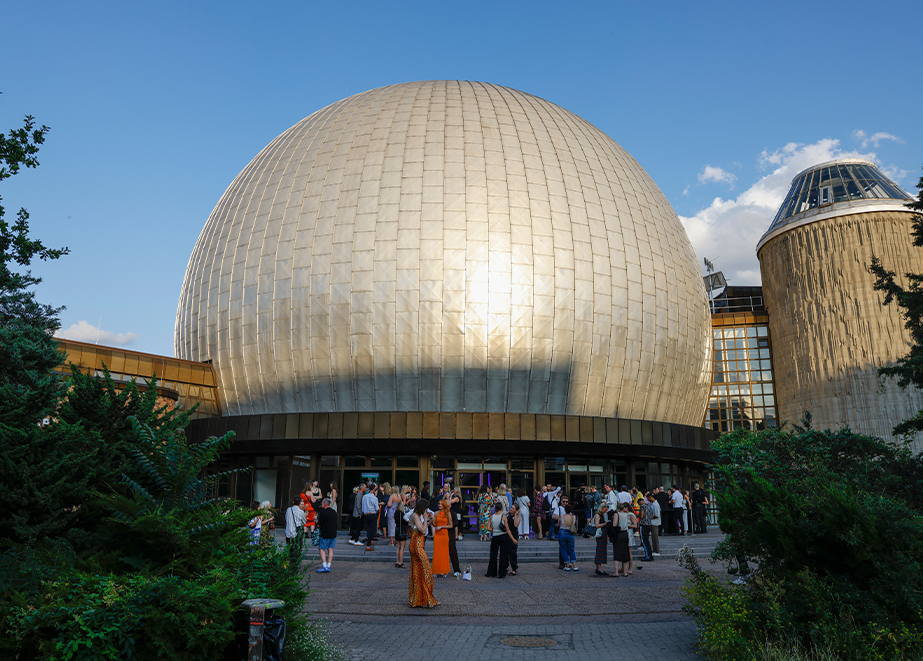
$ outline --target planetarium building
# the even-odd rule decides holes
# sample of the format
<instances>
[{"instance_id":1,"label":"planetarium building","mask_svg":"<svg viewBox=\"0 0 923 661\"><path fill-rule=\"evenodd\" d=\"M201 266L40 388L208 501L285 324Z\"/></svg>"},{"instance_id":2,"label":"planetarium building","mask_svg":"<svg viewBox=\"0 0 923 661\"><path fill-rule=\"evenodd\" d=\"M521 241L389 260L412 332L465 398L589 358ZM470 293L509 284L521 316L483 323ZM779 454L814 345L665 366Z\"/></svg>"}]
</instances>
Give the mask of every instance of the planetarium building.
<instances>
[{"instance_id":1,"label":"planetarium building","mask_svg":"<svg viewBox=\"0 0 923 661\"><path fill-rule=\"evenodd\" d=\"M709 440L718 434L701 427L712 383L712 333L708 300L692 247L673 209L653 181L630 155L593 125L548 101L497 85L459 81L430 81L394 85L352 96L312 114L273 140L233 181L207 221L188 264L178 308L175 337L177 358L213 365L222 415L193 421L193 438L235 430L237 439L223 466L255 465L256 471L227 486L229 492L283 502L309 477L350 487L366 476L405 485L453 478L471 500L480 484L505 482L517 489L548 481L569 486L614 481L645 486L698 478L709 457Z\"/></svg>"}]
</instances>

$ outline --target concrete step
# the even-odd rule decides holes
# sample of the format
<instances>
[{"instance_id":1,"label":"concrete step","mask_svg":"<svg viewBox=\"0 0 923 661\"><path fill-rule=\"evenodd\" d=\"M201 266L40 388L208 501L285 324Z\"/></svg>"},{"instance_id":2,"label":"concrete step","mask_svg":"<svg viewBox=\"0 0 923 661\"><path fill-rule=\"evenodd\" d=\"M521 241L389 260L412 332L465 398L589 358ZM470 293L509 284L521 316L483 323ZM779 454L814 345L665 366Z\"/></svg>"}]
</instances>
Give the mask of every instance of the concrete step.
<instances>
[{"instance_id":1,"label":"concrete step","mask_svg":"<svg viewBox=\"0 0 923 661\"><path fill-rule=\"evenodd\" d=\"M338 535L335 557L341 560L379 562L393 563L395 558L395 547L389 546L387 538L377 541L372 551L366 551L364 546L355 546L348 543L349 539L348 534L342 533ZM661 537L660 542L662 558L673 558L684 545L692 549L697 557L703 558L709 556L717 545L724 537L717 531L702 535ZM528 539L520 542L518 550L518 561L526 563L544 563L557 562L559 553L559 544L553 541ZM457 542L457 547L460 563L488 563L490 547L489 542L482 542L475 536L467 536L464 540ZM596 544L593 538L584 539L581 535L575 541L575 553L579 562L592 562L595 555ZM318 555L316 548L309 548L305 557L316 559ZM429 538L426 543L427 554L432 555L432 542ZM639 545L633 552L636 557L644 554ZM405 550L405 563L410 560Z\"/></svg>"}]
</instances>

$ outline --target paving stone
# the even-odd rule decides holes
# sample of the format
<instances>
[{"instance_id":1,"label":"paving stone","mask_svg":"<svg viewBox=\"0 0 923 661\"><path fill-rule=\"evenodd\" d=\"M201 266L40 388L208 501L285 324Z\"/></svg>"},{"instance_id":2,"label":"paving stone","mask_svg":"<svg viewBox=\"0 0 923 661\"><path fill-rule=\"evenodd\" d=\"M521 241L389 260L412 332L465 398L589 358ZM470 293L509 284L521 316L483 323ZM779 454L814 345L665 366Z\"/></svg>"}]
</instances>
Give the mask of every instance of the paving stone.
<instances>
[{"instance_id":1,"label":"paving stone","mask_svg":"<svg viewBox=\"0 0 923 661\"><path fill-rule=\"evenodd\" d=\"M486 562L472 561L473 581L436 577L433 591L442 605L432 610L407 608L409 556L404 571L388 563L334 557L332 573L310 576L310 597L306 608L317 619L328 621L333 639L344 650L346 660L398 656L404 661L442 659L446 661L490 658L548 660L590 655L613 659L663 658L672 661L699 660L694 647L695 625L682 610L684 600L680 590L688 574L674 561L675 553L687 539L662 539L662 556L625 578L597 577L590 562L579 562L581 572L558 571L556 557L542 562L520 563L519 575L498 579L485 577ZM544 647L519 647L501 644L503 639L528 636L552 639L556 644ZM710 551L721 537L710 533L703 541ZM703 568L720 575L724 568L707 563L702 552ZM426 644L410 644L409 633Z\"/></svg>"}]
</instances>

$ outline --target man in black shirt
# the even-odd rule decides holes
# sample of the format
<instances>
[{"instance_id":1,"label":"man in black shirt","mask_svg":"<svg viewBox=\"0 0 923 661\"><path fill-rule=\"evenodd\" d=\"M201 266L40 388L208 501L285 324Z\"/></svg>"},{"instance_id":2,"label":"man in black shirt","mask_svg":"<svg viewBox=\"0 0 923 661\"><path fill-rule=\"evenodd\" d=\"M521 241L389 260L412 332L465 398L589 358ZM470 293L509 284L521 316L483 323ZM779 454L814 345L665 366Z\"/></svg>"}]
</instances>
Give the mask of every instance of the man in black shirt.
<instances>
[{"instance_id":1,"label":"man in black shirt","mask_svg":"<svg viewBox=\"0 0 923 661\"><path fill-rule=\"evenodd\" d=\"M706 525L706 505L710 503L709 493L701 489L700 485L696 482L691 498L693 510L693 531L697 534L703 534L707 532Z\"/></svg>"},{"instance_id":2,"label":"man in black shirt","mask_svg":"<svg viewBox=\"0 0 923 661\"><path fill-rule=\"evenodd\" d=\"M659 528L659 535L672 534L676 530L668 528L668 524L672 519L672 504L668 495L664 490L663 486L655 488L654 496L661 509L661 524Z\"/></svg>"},{"instance_id":3,"label":"man in black shirt","mask_svg":"<svg viewBox=\"0 0 923 661\"><path fill-rule=\"evenodd\" d=\"M336 544L337 528L337 516L335 510L331 509L331 502L329 498L325 498L322 502L321 509L317 512L316 519L316 524L320 532L319 551L322 562L322 567L315 573L330 573L333 551Z\"/></svg>"}]
</instances>

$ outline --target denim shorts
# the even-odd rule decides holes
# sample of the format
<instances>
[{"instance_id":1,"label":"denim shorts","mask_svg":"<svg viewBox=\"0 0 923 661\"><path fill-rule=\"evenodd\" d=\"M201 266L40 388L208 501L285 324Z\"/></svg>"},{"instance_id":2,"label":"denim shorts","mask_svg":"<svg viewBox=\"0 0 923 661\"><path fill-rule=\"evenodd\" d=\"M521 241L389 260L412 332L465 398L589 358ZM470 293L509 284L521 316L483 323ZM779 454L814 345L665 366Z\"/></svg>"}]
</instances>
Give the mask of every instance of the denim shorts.
<instances>
[{"instance_id":1,"label":"denim shorts","mask_svg":"<svg viewBox=\"0 0 923 661\"><path fill-rule=\"evenodd\" d=\"M320 538L318 548L322 550L328 550L336 547L336 537L328 539Z\"/></svg>"}]
</instances>

